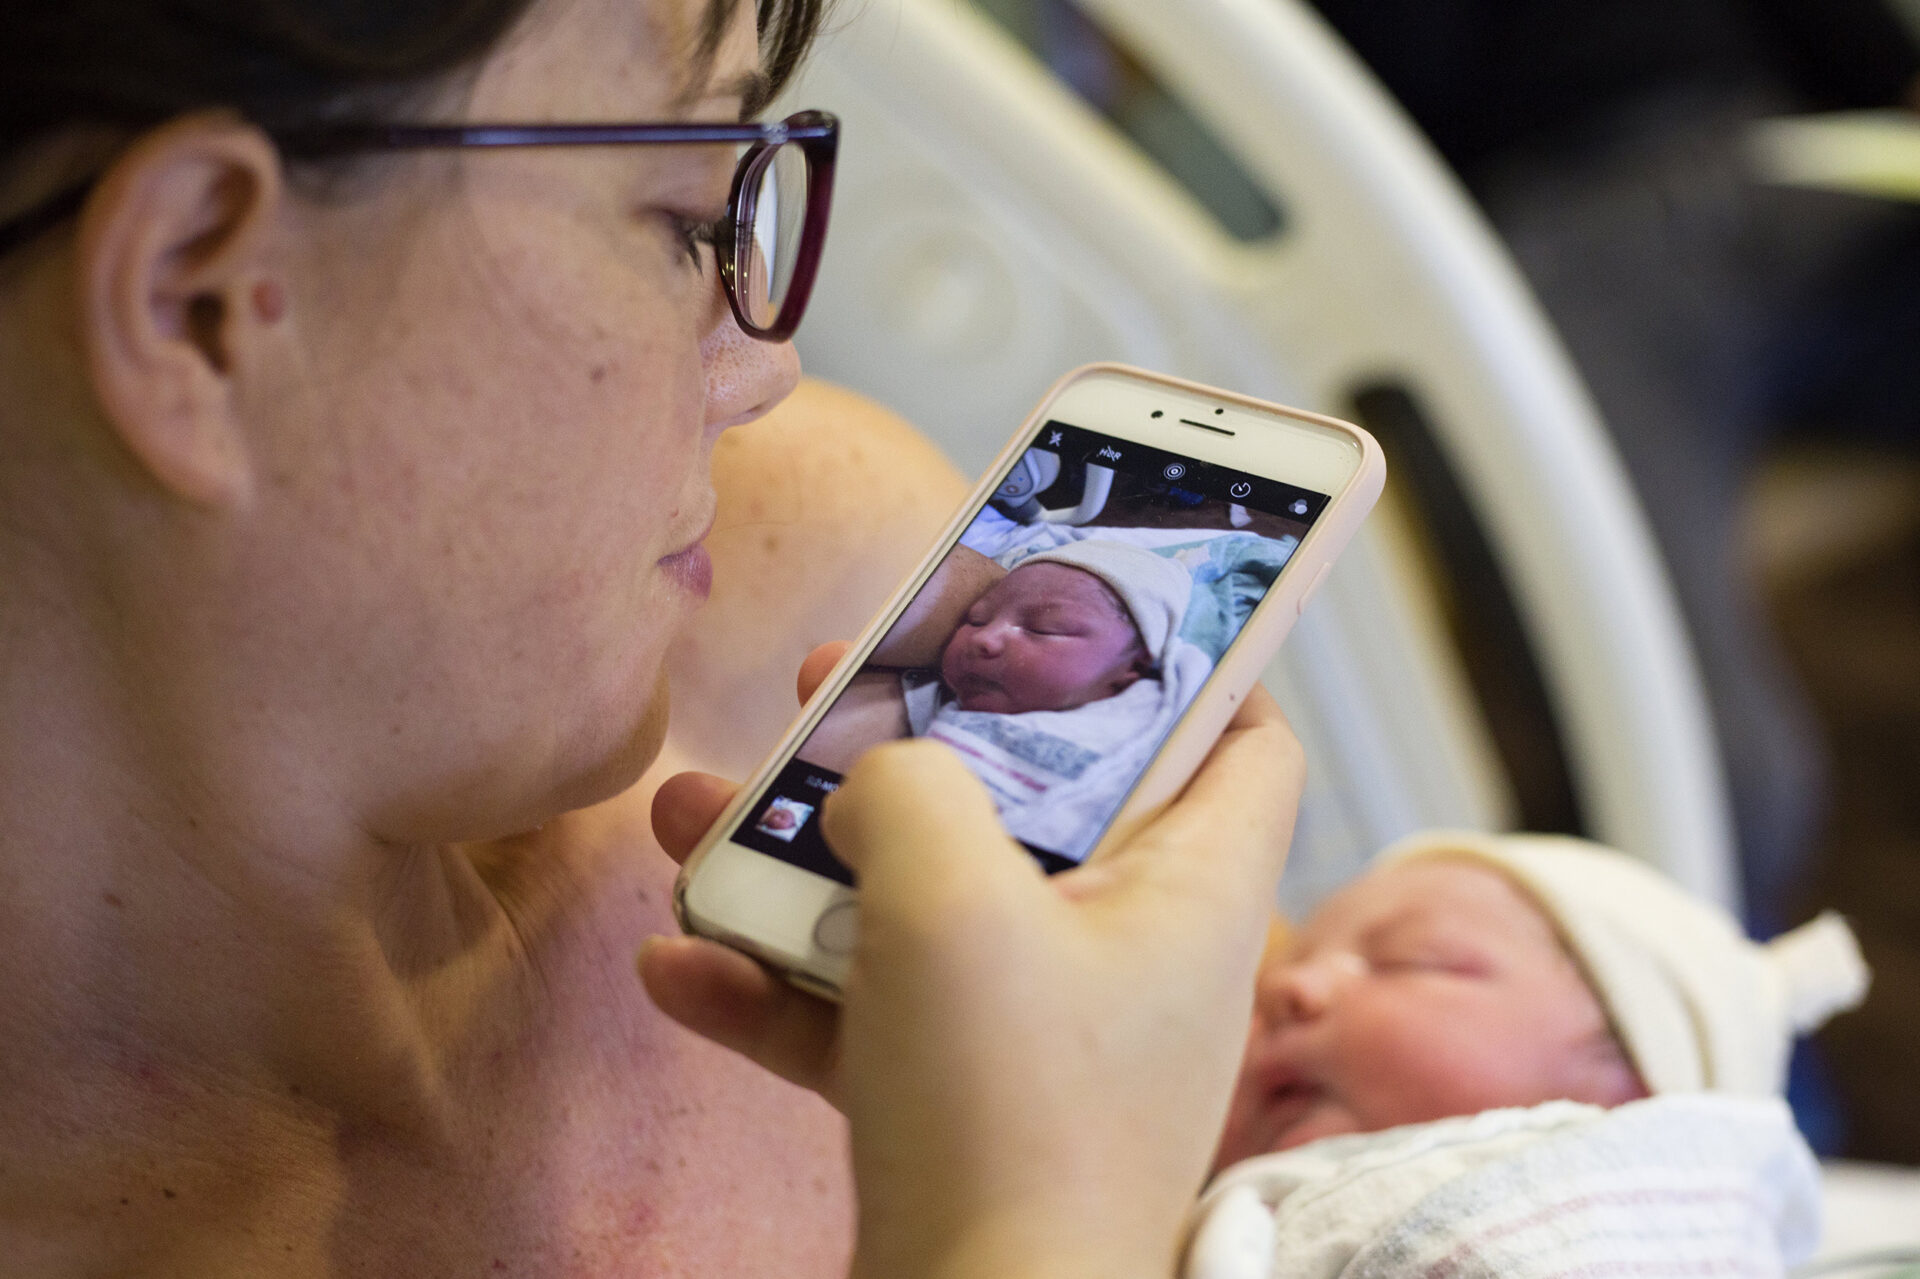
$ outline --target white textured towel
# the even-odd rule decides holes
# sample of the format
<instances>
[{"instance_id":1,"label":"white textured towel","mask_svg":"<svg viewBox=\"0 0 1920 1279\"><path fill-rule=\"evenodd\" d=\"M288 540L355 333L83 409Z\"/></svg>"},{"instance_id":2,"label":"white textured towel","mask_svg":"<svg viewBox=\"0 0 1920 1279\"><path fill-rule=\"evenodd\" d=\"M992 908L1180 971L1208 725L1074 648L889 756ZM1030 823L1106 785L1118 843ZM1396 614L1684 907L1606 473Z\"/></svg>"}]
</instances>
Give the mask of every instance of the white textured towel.
<instances>
[{"instance_id":1,"label":"white textured towel","mask_svg":"<svg viewBox=\"0 0 1920 1279\"><path fill-rule=\"evenodd\" d=\"M1197 1207L1185 1279L1383 1279L1410 1275L1430 1279L1528 1279L1535 1276L1778 1276L1811 1253L1818 1239L1819 1171L1782 1101L1710 1094L1674 1094L1607 1109L1562 1101L1326 1140L1236 1164L1214 1181ZM1243 1218L1257 1207L1273 1213L1272 1255L1260 1259L1244 1241L1264 1237Z\"/></svg>"}]
</instances>

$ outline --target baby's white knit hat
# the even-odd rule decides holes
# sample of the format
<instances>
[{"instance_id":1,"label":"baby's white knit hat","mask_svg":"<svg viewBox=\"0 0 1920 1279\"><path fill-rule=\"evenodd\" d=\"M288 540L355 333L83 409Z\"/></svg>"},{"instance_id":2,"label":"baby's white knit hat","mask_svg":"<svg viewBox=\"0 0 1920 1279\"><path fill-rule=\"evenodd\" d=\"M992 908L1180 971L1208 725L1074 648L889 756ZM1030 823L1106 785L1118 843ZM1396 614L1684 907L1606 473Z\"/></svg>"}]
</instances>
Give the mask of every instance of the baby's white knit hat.
<instances>
[{"instance_id":1,"label":"baby's white knit hat","mask_svg":"<svg viewBox=\"0 0 1920 1279\"><path fill-rule=\"evenodd\" d=\"M1162 661L1169 641L1177 633L1184 620L1192 590L1192 577L1180 563L1141 547L1117 541L1090 538L1030 556L1014 567L1043 562L1061 563L1094 574L1114 590L1132 616L1152 661Z\"/></svg>"},{"instance_id":2,"label":"baby's white knit hat","mask_svg":"<svg viewBox=\"0 0 1920 1279\"><path fill-rule=\"evenodd\" d=\"M1655 1094L1707 1090L1759 1096L1782 1093L1792 1041L1863 998L1870 976L1850 928L1831 911L1762 945L1748 940L1728 913L1689 895L1649 866L1625 854L1574 837L1422 832L1382 851L1379 862L1437 858L1472 861L1500 871L1538 903L1586 974L1649 1091Z\"/></svg>"}]
</instances>

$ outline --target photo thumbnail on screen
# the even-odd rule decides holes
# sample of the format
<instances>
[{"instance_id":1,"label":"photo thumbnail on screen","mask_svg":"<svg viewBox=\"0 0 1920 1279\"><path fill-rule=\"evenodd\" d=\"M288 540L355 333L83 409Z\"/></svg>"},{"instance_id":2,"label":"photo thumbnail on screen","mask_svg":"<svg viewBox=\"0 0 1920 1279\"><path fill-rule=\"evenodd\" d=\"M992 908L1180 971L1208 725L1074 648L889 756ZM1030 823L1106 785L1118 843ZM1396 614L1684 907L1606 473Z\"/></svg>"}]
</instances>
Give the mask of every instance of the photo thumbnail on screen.
<instances>
[{"instance_id":1,"label":"photo thumbnail on screen","mask_svg":"<svg viewBox=\"0 0 1920 1279\"><path fill-rule=\"evenodd\" d=\"M735 832L734 841L850 884L851 874L829 853L814 821L792 822L794 812L812 813L860 754L879 742L912 736L934 738L951 747L991 793L1004 826L1051 872L1084 861L1327 502L1323 494L1053 421L1002 478L998 488Z\"/></svg>"}]
</instances>

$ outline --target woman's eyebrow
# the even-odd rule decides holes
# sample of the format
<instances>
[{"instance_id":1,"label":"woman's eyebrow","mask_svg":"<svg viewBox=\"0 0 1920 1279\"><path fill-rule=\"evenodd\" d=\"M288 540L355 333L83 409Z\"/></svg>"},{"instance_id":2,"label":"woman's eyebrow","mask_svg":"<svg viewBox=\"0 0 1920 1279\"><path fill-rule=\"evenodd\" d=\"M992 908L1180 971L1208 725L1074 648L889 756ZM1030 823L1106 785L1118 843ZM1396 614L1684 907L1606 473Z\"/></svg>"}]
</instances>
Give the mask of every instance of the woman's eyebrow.
<instances>
[{"instance_id":1,"label":"woman's eyebrow","mask_svg":"<svg viewBox=\"0 0 1920 1279\"><path fill-rule=\"evenodd\" d=\"M739 120L750 121L764 110L772 95L772 83L766 73L756 68L742 73L720 83L712 84L703 81L690 85L673 101L674 111L683 111L699 102L738 97L740 104Z\"/></svg>"}]
</instances>

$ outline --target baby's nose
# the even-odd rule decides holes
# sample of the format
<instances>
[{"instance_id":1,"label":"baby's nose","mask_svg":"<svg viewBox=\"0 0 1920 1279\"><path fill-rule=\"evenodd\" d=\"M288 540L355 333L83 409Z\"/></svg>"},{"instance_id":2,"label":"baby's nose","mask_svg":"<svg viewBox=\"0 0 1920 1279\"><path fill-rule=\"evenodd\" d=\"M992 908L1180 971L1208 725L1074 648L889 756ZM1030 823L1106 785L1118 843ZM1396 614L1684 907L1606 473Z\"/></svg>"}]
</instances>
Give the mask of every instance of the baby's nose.
<instances>
[{"instance_id":1,"label":"baby's nose","mask_svg":"<svg viewBox=\"0 0 1920 1279\"><path fill-rule=\"evenodd\" d=\"M998 654L1005 646L1008 628L1005 624L998 621L990 621L975 630L973 637L973 643L976 651L986 655Z\"/></svg>"},{"instance_id":2,"label":"baby's nose","mask_svg":"<svg viewBox=\"0 0 1920 1279\"><path fill-rule=\"evenodd\" d=\"M1365 965L1360 956L1348 951L1322 953L1270 966L1261 976L1256 996L1257 1007L1264 1018L1275 1023L1310 1021L1322 1016L1334 1005L1348 981L1364 972Z\"/></svg>"}]
</instances>

